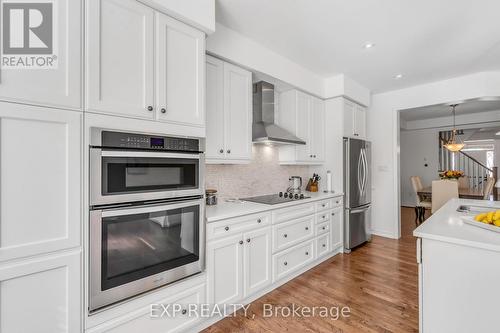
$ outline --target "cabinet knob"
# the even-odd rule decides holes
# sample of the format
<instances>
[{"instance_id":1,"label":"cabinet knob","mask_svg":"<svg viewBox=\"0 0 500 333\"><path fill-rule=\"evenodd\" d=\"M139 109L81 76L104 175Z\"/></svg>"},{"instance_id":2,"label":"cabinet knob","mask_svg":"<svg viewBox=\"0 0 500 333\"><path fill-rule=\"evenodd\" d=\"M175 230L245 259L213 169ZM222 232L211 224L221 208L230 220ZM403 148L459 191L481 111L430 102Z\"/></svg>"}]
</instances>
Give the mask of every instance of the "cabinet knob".
<instances>
[{"instance_id":1,"label":"cabinet knob","mask_svg":"<svg viewBox=\"0 0 500 333\"><path fill-rule=\"evenodd\" d=\"M223 154L221 153L224 153L224 151L225 150L221 149L220 148L219 153Z\"/></svg>"},{"instance_id":2,"label":"cabinet knob","mask_svg":"<svg viewBox=\"0 0 500 333\"><path fill-rule=\"evenodd\" d=\"M161 113L165 113L164 114L166 113L166 108L161 108Z\"/></svg>"},{"instance_id":3,"label":"cabinet knob","mask_svg":"<svg viewBox=\"0 0 500 333\"><path fill-rule=\"evenodd\" d=\"M326 247L326 244L322 244L322 247Z\"/></svg>"},{"instance_id":4,"label":"cabinet knob","mask_svg":"<svg viewBox=\"0 0 500 333\"><path fill-rule=\"evenodd\" d=\"M316 155L313 155L313 158L316 158Z\"/></svg>"},{"instance_id":5,"label":"cabinet knob","mask_svg":"<svg viewBox=\"0 0 500 333\"><path fill-rule=\"evenodd\" d=\"M153 111L153 106L148 106L147 109L149 111Z\"/></svg>"},{"instance_id":6,"label":"cabinet knob","mask_svg":"<svg viewBox=\"0 0 500 333\"><path fill-rule=\"evenodd\" d=\"M305 255L308 256L309 254L309 252L305 252Z\"/></svg>"},{"instance_id":7,"label":"cabinet knob","mask_svg":"<svg viewBox=\"0 0 500 333\"><path fill-rule=\"evenodd\" d=\"M257 223L261 223L262 221L263 220L259 219L258 218Z\"/></svg>"},{"instance_id":8,"label":"cabinet knob","mask_svg":"<svg viewBox=\"0 0 500 333\"><path fill-rule=\"evenodd\" d=\"M246 240L247 242L248 243L252 240L249 238Z\"/></svg>"},{"instance_id":9,"label":"cabinet knob","mask_svg":"<svg viewBox=\"0 0 500 333\"><path fill-rule=\"evenodd\" d=\"M287 266L287 262L285 260L284 265Z\"/></svg>"},{"instance_id":10,"label":"cabinet knob","mask_svg":"<svg viewBox=\"0 0 500 333\"><path fill-rule=\"evenodd\" d=\"M354 136L358 136L360 135L355 133Z\"/></svg>"},{"instance_id":11,"label":"cabinet knob","mask_svg":"<svg viewBox=\"0 0 500 333\"><path fill-rule=\"evenodd\" d=\"M335 213L330 214L333 216L335 216Z\"/></svg>"},{"instance_id":12,"label":"cabinet knob","mask_svg":"<svg viewBox=\"0 0 500 333\"><path fill-rule=\"evenodd\" d=\"M326 230L326 227L324 226L321 228L324 230Z\"/></svg>"},{"instance_id":13,"label":"cabinet knob","mask_svg":"<svg viewBox=\"0 0 500 333\"><path fill-rule=\"evenodd\" d=\"M243 243L242 239L241 241L240 239L239 244L242 245Z\"/></svg>"},{"instance_id":14,"label":"cabinet knob","mask_svg":"<svg viewBox=\"0 0 500 333\"><path fill-rule=\"evenodd\" d=\"M227 153L230 154L231 152L230 148L228 151L227 149Z\"/></svg>"},{"instance_id":15,"label":"cabinet knob","mask_svg":"<svg viewBox=\"0 0 500 333\"><path fill-rule=\"evenodd\" d=\"M305 227L306 232L308 229L309 231L309 227Z\"/></svg>"},{"instance_id":16,"label":"cabinet knob","mask_svg":"<svg viewBox=\"0 0 500 333\"><path fill-rule=\"evenodd\" d=\"M310 155L310 158L313 158L313 155Z\"/></svg>"},{"instance_id":17,"label":"cabinet knob","mask_svg":"<svg viewBox=\"0 0 500 333\"><path fill-rule=\"evenodd\" d=\"M324 219L327 217L324 215L321 217Z\"/></svg>"},{"instance_id":18,"label":"cabinet knob","mask_svg":"<svg viewBox=\"0 0 500 333\"><path fill-rule=\"evenodd\" d=\"M224 229L225 231L229 231L229 227L227 225Z\"/></svg>"},{"instance_id":19,"label":"cabinet knob","mask_svg":"<svg viewBox=\"0 0 500 333\"><path fill-rule=\"evenodd\" d=\"M323 209L325 206L326 208L326 204L322 204Z\"/></svg>"},{"instance_id":20,"label":"cabinet knob","mask_svg":"<svg viewBox=\"0 0 500 333\"><path fill-rule=\"evenodd\" d=\"M284 234L283 237L286 238L287 238L287 234Z\"/></svg>"},{"instance_id":21,"label":"cabinet knob","mask_svg":"<svg viewBox=\"0 0 500 333\"><path fill-rule=\"evenodd\" d=\"M183 309L181 313L184 315L188 312L187 311L186 309Z\"/></svg>"}]
</instances>

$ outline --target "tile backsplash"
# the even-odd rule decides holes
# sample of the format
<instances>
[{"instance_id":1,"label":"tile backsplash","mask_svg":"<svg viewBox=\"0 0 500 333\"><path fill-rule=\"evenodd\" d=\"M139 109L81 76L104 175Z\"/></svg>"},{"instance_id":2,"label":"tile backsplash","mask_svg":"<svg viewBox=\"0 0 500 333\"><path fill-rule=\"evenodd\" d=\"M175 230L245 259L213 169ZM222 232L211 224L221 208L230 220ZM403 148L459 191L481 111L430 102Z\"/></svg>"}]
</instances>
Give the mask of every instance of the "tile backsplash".
<instances>
[{"instance_id":1,"label":"tile backsplash","mask_svg":"<svg viewBox=\"0 0 500 333\"><path fill-rule=\"evenodd\" d=\"M286 190L289 185L289 176L301 176L303 179L303 188L304 190L308 180L311 175L308 166L283 166L279 164L279 152L277 147L261 145L252 145L253 160L250 164L238 165L206 165L206 188L216 189L218 192L219 199L236 198L242 198L252 196L277 193Z\"/></svg>"}]
</instances>

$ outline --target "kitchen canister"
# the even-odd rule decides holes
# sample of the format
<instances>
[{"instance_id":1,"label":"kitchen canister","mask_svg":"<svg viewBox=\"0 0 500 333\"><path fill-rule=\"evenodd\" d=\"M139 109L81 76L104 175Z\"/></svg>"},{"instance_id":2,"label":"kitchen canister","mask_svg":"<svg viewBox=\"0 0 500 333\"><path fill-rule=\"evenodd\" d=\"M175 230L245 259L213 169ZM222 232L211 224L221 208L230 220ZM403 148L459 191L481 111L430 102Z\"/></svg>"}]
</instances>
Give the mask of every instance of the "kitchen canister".
<instances>
[{"instance_id":1,"label":"kitchen canister","mask_svg":"<svg viewBox=\"0 0 500 333\"><path fill-rule=\"evenodd\" d=\"M217 190L213 189L208 189L205 191L206 195L206 205L209 206L217 205Z\"/></svg>"}]
</instances>

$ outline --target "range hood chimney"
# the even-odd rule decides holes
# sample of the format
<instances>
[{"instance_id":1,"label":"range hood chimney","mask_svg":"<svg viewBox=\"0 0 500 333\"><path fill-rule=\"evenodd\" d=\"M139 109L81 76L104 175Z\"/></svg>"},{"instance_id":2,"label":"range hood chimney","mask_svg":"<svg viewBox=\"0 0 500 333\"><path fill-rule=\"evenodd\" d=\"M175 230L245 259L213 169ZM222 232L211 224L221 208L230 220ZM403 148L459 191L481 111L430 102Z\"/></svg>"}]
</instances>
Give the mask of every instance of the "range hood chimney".
<instances>
[{"instance_id":1,"label":"range hood chimney","mask_svg":"<svg viewBox=\"0 0 500 333\"><path fill-rule=\"evenodd\" d=\"M288 131L280 127L275 124L274 101L274 85L265 81L261 81L253 84L253 120L252 133L253 143L276 144L288 144L305 145L306 142L292 134Z\"/></svg>"}]
</instances>

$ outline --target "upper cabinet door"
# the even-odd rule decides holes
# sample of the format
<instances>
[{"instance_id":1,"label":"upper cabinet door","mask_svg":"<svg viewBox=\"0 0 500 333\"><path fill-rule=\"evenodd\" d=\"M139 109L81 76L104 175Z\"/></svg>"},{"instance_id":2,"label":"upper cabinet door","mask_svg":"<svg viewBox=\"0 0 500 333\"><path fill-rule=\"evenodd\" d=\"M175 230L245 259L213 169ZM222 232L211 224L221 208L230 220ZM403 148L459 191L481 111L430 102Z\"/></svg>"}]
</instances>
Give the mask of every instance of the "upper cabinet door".
<instances>
[{"instance_id":1,"label":"upper cabinet door","mask_svg":"<svg viewBox=\"0 0 500 333\"><path fill-rule=\"evenodd\" d=\"M246 160L251 159L252 129L251 130L252 122L252 76L250 72L236 66L224 62L224 101L226 154L227 158L232 159Z\"/></svg>"},{"instance_id":2,"label":"upper cabinet door","mask_svg":"<svg viewBox=\"0 0 500 333\"><path fill-rule=\"evenodd\" d=\"M312 159L311 144L311 128L310 124L311 120L311 105L312 97L306 94L301 92L297 92L296 111L296 136L305 141L307 145L300 145L296 146L297 161L309 161Z\"/></svg>"},{"instance_id":3,"label":"upper cabinet door","mask_svg":"<svg viewBox=\"0 0 500 333\"><path fill-rule=\"evenodd\" d=\"M42 12L42 16L51 12L54 16L52 29L53 34L38 39L37 48L41 43L48 48L46 52L50 52L50 43L52 43L52 52L41 56L39 64L47 64L46 68L34 69L32 65L21 68L17 67L7 68L3 64L0 74L0 100L39 105L78 109L82 107L81 87L82 77L81 73L82 31L82 0L58 0L53 2L53 6ZM28 58L35 55L30 53L33 41L31 40L22 45ZM14 59L22 58L21 51L15 51ZM4 59L9 59L9 55L4 48L2 55ZM12 11L3 13L13 17L14 7ZM12 45L13 41L4 40L5 44ZM25 31L21 31L18 36L22 36ZM17 48L21 45L13 45ZM12 4L15 8L16 3ZM23 11L28 10L24 7ZM51 67L48 62L52 63Z\"/></svg>"},{"instance_id":4,"label":"upper cabinet door","mask_svg":"<svg viewBox=\"0 0 500 333\"><path fill-rule=\"evenodd\" d=\"M206 62L206 112L207 116L206 127L206 155L207 159L221 159L225 157L224 130L224 103L223 99L224 93L224 64L221 60L208 56L207 55Z\"/></svg>"},{"instance_id":5,"label":"upper cabinet door","mask_svg":"<svg viewBox=\"0 0 500 333\"><path fill-rule=\"evenodd\" d=\"M87 92L88 96L87 106L89 110L134 117L154 119L154 10L134 0L88 0L87 5Z\"/></svg>"},{"instance_id":6,"label":"upper cabinet door","mask_svg":"<svg viewBox=\"0 0 500 333\"><path fill-rule=\"evenodd\" d=\"M156 29L157 41L156 45L158 74L157 79L157 112L159 120L179 123L204 127L205 123L205 113L204 109L205 101L204 93L205 89L205 34L163 14L156 13L157 20Z\"/></svg>"},{"instance_id":7,"label":"upper cabinet door","mask_svg":"<svg viewBox=\"0 0 500 333\"><path fill-rule=\"evenodd\" d=\"M324 160L325 146L325 110L324 101L318 98L314 97L312 99L312 108L310 120L311 122L311 152L313 162L320 162Z\"/></svg>"},{"instance_id":8,"label":"upper cabinet door","mask_svg":"<svg viewBox=\"0 0 500 333\"><path fill-rule=\"evenodd\" d=\"M344 112L343 116L344 120L344 136L347 137L355 137L355 112L356 112L354 103L350 101L346 100L344 100Z\"/></svg>"},{"instance_id":9,"label":"upper cabinet door","mask_svg":"<svg viewBox=\"0 0 500 333\"><path fill-rule=\"evenodd\" d=\"M362 106L360 105L356 105L355 112L355 132L356 136L362 138L366 138L366 109Z\"/></svg>"}]
</instances>

